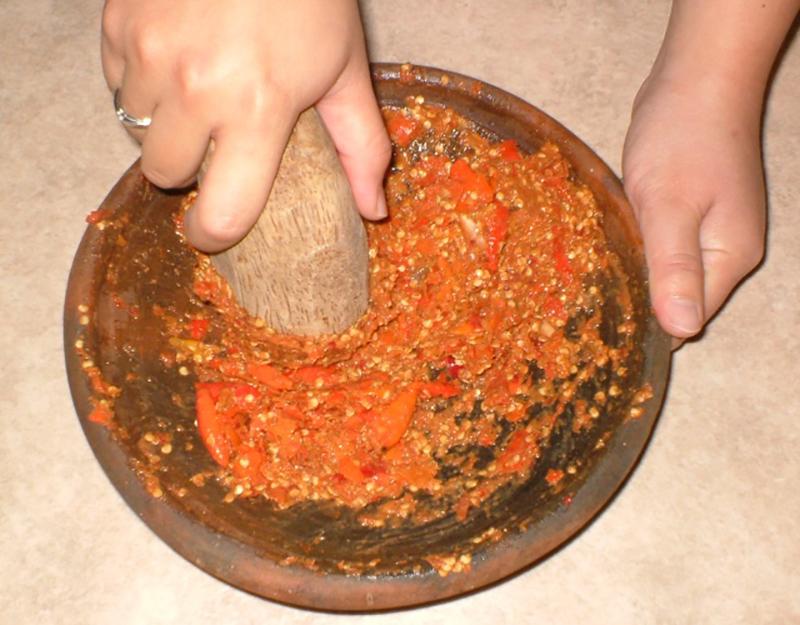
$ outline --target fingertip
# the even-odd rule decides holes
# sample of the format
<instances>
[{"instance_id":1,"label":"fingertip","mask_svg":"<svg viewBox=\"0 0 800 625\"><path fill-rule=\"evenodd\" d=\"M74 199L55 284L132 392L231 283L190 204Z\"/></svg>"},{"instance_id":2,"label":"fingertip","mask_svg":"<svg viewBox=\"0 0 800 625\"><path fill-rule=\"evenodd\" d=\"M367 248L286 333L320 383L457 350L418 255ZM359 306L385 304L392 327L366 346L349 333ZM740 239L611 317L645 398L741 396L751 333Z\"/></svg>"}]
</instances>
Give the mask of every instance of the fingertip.
<instances>
[{"instance_id":1,"label":"fingertip","mask_svg":"<svg viewBox=\"0 0 800 625\"><path fill-rule=\"evenodd\" d=\"M350 184L357 209L364 218L375 221L385 219L388 215L387 204L383 182L390 155L390 149L387 145L385 159L381 148L371 152L375 157L368 160L371 162L357 161L363 157L351 157L340 153L340 158L346 175Z\"/></svg>"},{"instance_id":2,"label":"fingertip","mask_svg":"<svg viewBox=\"0 0 800 625\"><path fill-rule=\"evenodd\" d=\"M702 304L691 298L679 295L670 295L655 304L656 315L662 328L672 336L678 339L685 339L695 335L702 329L704 317Z\"/></svg>"},{"instance_id":3,"label":"fingertip","mask_svg":"<svg viewBox=\"0 0 800 625\"><path fill-rule=\"evenodd\" d=\"M377 195L377 199L374 219L377 220L385 219L388 215L388 210L387 203L383 187L379 187Z\"/></svg>"},{"instance_id":4,"label":"fingertip","mask_svg":"<svg viewBox=\"0 0 800 625\"><path fill-rule=\"evenodd\" d=\"M239 241L247 233L247 227L237 223L230 218L231 214L218 211L205 210L202 204L196 204L186 211L184 218L184 234L188 242L197 249L206 253L217 253L229 248ZM202 201L199 196L197 202Z\"/></svg>"},{"instance_id":5,"label":"fingertip","mask_svg":"<svg viewBox=\"0 0 800 625\"><path fill-rule=\"evenodd\" d=\"M663 190L641 193L641 187L637 187L640 192L631 194L638 209L637 217L641 228L647 261L651 300L659 323L665 332L678 339L690 338L700 332L705 321L704 296L705 282L704 267L700 242L701 211L682 197Z\"/></svg>"},{"instance_id":6,"label":"fingertip","mask_svg":"<svg viewBox=\"0 0 800 625\"><path fill-rule=\"evenodd\" d=\"M316 107L333 141L350 184L358 211L365 219L380 220L387 216L383 182L391 157L391 144L372 87L365 63L362 71L353 71L348 82L338 90L319 101Z\"/></svg>"},{"instance_id":7,"label":"fingertip","mask_svg":"<svg viewBox=\"0 0 800 625\"><path fill-rule=\"evenodd\" d=\"M244 187L246 180L239 181L239 193L233 192L237 185L230 187L207 174L202 180L196 200L184 215L184 234L188 242L200 251L211 254L221 252L237 244L252 228L264 206L269 188L268 181L253 175L262 184L261 188L255 186L248 191Z\"/></svg>"},{"instance_id":8,"label":"fingertip","mask_svg":"<svg viewBox=\"0 0 800 625\"><path fill-rule=\"evenodd\" d=\"M374 127L369 137L358 137L357 132L350 135L343 135L341 128L335 126L332 133L343 168L350 184L357 209L364 218L371 220L380 220L386 218L388 214L383 181L391 156L391 145L382 125L378 127Z\"/></svg>"},{"instance_id":9,"label":"fingertip","mask_svg":"<svg viewBox=\"0 0 800 625\"><path fill-rule=\"evenodd\" d=\"M702 260L688 245L683 252L670 251L662 255L656 255L649 259L649 275L651 300L659 323L666 332L677 338L688 338L700 332L705 321L704 288L705 281ZM671 243L677 247L682 243L674 238ZM671 242L665 239L661 244Z\"/></svg>"},{"instance_id":10,"label":"fingertip","mask_svg":"<svg viewBox=\"0 0 800 625\"><path fill-rule=\"evenodd\" d=\"M360 215L365 219L372 221L379 221L388 217L388 211L385 193L383 187L379 185L377 189L372 194L370 199L366 201L360 201L356 200L356 206Z\"/></svg>"}]
</instances>

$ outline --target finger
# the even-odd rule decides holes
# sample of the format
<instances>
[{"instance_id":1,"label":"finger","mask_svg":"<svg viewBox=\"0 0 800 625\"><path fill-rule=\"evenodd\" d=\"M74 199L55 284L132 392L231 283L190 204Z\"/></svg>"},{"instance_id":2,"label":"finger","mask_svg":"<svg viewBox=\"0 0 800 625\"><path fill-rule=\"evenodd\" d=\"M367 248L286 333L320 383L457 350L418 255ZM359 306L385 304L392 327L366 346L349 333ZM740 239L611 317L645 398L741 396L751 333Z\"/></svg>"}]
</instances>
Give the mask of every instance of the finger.
<instances>
[{"instance_id":1,"label":"finger","mask_svg":"<svg viewBox=\"0 0 800 625\"><path fill-rule=\"evenodd\" d=\"M648 196L635 198L643 237L649 272L651 300L659 322L666 332L677 338L690 337L701 330L704 320L704 278L699 236L702 216L699 211L678 199L665 194L661 196Z\"/></svg>"},{"instance_id":2,"label":"finger","mask_svg":"<svg viewBox=\"0 0 800 625\"><path fill-rule=\"evenodd\" d=\"M391 147L382 117L372 87L365 57L353 61L334 90L315 105L332 138L351 186L358 211L367 219L377 220L387 217L386 202L383 186L383 180L391 154Z\"/></svg>"},{"instance_id":3,"label":"finger","mask_svg":"<svg viewBox=\"0 0 800 625\"><path fill-rule=\"evenodd\" d=\"M747 210L731 211L718 210L718 206L713 208L701 226L701 240L703 263L705 270L705 314L707 319L713 316L724 303L737 284L756 268L763 257L765 245L765 213L762 202L755 201ZM737 218L730 218L734 213Z\"/></svg>"},{"instance_id":4,"label":"finger","mask_svg":"<svg viewBox=\"0 0 800 625\"><path fill-rule=\"evenodd\" d=\"M254 225L265 205L283 153L296 117L281 115L277 110L258 125L220 131L215 138L215 147L211 162L201 184L200 192L196 201L185 217L185 231L187 239L197 248L207 252L216 252L226 249L240 240Z\"/></svg>"},{"instance_id":5,"label":"finger","mask_svg":"<svg viewBox=\"0 0 800 625\"><path fill-rule=\"evenodd\" d=\"M127 62L119 87L118 102L129 115L138 118L151 118L157 104L156 94L160 92L159 86L148 75L141 71L137 63L133 62ZM128 133L141 143L145 135L146 129L136 128L125 126Z\"/></svg>"},{"instance_id":6,"label":"finger","mask_svg":"<svg viewBox=\"0 0 800 625\"><path fill-rule=\"evenodd\" d=\"M175 188L185 186L193 180L201 164L209 143L209 132L202 121L193 116L174 99L158 104L152 116L152 122L145 135L142 145L142 158L141 165L144 175L154 184L163 188Z\"/></svg>"}]
</instances>

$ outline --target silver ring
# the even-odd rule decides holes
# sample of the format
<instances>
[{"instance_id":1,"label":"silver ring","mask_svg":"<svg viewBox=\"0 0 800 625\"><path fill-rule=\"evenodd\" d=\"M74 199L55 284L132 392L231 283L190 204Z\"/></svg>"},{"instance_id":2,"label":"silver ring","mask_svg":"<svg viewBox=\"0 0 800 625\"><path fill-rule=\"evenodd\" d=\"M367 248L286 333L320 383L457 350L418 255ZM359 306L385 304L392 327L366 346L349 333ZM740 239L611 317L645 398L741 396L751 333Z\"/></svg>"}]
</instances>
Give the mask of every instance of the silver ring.
<instances>
[{"instance_id":1,"label":"silver ring","mask_svg":"<svg viewBox=\"0 0 800 625\"><path fill-rule=\"evenodd\" d=\"M119 89L114 89L113 102L117 118L125 127L142 129L150 127L151 122L151 116L138 118L131 115L122 107L119 101Z\"/></svg>"}]
</instances>

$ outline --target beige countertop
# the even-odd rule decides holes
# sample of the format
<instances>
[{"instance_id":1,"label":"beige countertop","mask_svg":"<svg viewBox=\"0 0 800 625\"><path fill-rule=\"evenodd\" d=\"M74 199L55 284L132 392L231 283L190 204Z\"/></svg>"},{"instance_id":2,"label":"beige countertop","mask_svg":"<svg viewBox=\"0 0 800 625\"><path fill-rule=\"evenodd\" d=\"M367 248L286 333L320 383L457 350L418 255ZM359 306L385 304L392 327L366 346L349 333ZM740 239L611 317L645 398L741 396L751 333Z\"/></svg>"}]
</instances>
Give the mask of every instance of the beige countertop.
<instances>
[{"instance_id":1,"label":"beige countertop","mask_svg":"<svg viewBox=\"0 0 800 625\"><path fill-rule=\"evenodd\" d=\"M0 276L3 285L0 381L0 624L154 624L450 623L747 624L800 624L800 402L797 383L800 339L800 41L789 49L775 78L764 126L770 209L768 256L760 271L739 290L700 341L686 345L674 358L671 383L657 429L641 464L615 502L574 541L538 566L484 592L419 610L364 616L318 614L281 606L233 589L189 564L158 539L125 505L94 459L75 416L64 372L61 324L63 296L71 261L85 226L84 215L96 206L138 153L115 119L98 61L100 0L4 0L0 5ZM463 72L505 88L551 113L587 142L617 171L631 100L656 51L667 16L669 0L585 2L578 0L429 1L385 2L364 3L373 60L408 60Z\"/></svg>"}]
</instances>

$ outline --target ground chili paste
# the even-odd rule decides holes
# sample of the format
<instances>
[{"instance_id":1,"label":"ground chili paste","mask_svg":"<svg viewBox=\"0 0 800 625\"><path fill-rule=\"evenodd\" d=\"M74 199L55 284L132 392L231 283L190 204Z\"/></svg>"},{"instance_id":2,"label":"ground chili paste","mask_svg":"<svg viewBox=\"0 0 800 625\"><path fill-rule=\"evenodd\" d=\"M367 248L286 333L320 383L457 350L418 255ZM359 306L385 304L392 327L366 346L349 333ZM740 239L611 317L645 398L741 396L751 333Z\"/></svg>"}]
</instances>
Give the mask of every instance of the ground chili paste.
<instances>
[{"instance_id":1,"label":"ground chili paste","mask_svg":"<svg viewBox=\"0 0 800 625\"><path fill-rule=\"evenodd\" d=\"M448 499L460 519L507 482L528 477L541 448L569 404L573 429L588 428L603 411L614 386L590 397L576 396L577 389L601 367L622 368L628 349L607 346L601 338L603 280L616 260L606 246L601 213L589 189L571 180L569 165L555 145L547 144L534 154L524 154L513 140L495 141L450 109L427 105L420 96L408 100L405 107L383 109L395 152L386 186L390 219L367 226L370 250L370 307L358 324L342 334L314 338L280 335L237 305L224 281L202 255L195 275L194 292L206 305L198 316L174 331L170 342L182 358L195 362L197 428L229 491L228 498L265 496L282 508L307 500L328 500L358 508L373 504L362 517L364 524L381 525L389 518L415 515L418 492ZM632 334L631 303L623 296L620 302L624 321L615 331ZM546 482L556 485L564 472L547 471Z\"/></svg>"}]
</instances>

